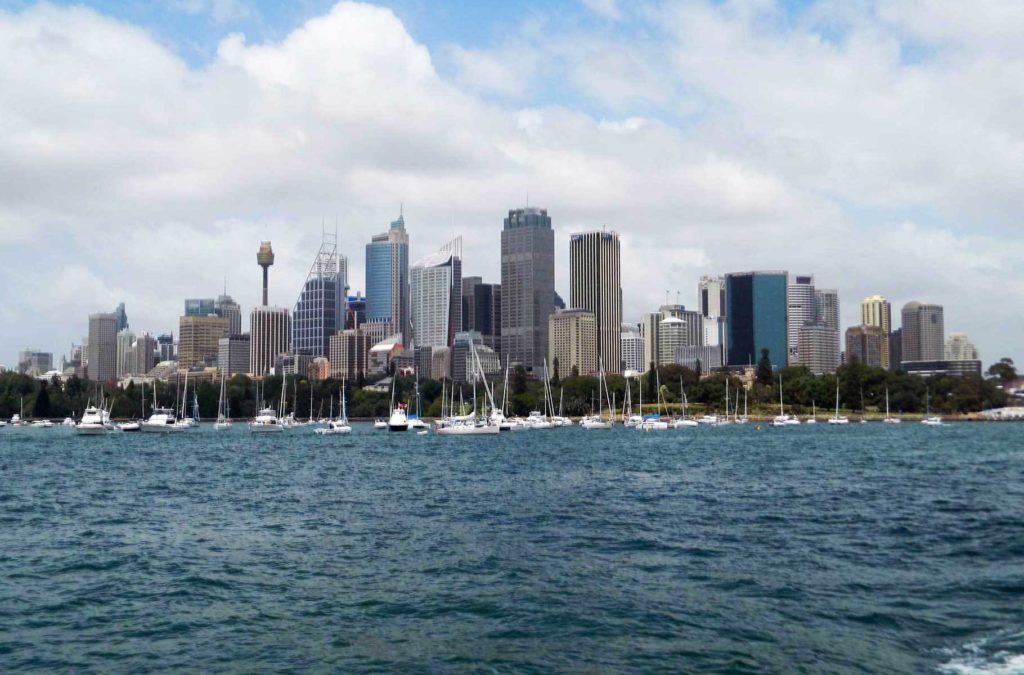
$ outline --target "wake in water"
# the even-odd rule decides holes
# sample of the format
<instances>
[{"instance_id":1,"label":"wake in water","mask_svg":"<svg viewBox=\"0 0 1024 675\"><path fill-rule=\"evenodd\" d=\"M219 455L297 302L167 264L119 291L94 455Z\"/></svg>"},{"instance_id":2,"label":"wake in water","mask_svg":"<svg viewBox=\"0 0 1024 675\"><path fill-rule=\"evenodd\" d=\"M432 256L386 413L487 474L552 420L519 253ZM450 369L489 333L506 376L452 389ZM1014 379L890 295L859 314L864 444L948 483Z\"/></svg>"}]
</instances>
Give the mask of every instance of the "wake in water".
<instances>
[{"instance_id":1,"label":"wake in water","mask_svg":"<svg viewBox=\"0 0 1024 675\"><path fill-rule=\"evenodd\" d=\"M1024 675L1024 631L1015 633L1007 633L967 643L957 650L950 650L950 659L938 667L940 672L956 675Z\"/></svg>"}]
</instances>

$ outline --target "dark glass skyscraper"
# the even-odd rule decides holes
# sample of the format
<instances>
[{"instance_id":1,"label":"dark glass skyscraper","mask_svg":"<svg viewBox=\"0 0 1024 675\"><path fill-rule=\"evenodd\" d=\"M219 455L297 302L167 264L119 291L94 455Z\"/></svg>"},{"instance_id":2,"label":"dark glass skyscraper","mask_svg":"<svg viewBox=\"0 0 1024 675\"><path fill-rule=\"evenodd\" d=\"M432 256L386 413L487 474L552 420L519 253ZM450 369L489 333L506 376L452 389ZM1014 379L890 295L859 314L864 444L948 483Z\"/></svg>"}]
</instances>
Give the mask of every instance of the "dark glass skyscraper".
<instances>
[{"instance_id":1,"label":"dark glass skyscraper","mask_svg":"<svg viewBox=\"0 0 1024 675\"><path fill-rule=\"evenodd\" d=\"M726 275L727 364L737 366L756 364L760 358L762 349L767 349L774 368L783 367L787 362L787 272L780 271L737 273Z\"/></svg>"},{"instance_id":2,"label":"dark glass skyscraper","mask_svg":"<svg viewBox=\"0 0 1024 675\"><path fill-rule=\"evenodd\" d=\"M501 240L501 351L503 363L520 364L529 371L540 371L548 350L548 320L554 309L554 233L546 209L530 208L510 210L504 222Z\"/></svg>"},{"instance_id":3,"label":"dark glass skyscraper","mask_svg":"<svg viewBox=\"0 0 1024 675\"><path fill-rule=\"evenodd\" d=\"M321 246L301 290L293 311L291 347L295 353L318 357L329 357L329 338L344 328L345 304L347 297L347 273L345 257L338 255L336 234L323 232Z\"/></svg>"}]
</instances>

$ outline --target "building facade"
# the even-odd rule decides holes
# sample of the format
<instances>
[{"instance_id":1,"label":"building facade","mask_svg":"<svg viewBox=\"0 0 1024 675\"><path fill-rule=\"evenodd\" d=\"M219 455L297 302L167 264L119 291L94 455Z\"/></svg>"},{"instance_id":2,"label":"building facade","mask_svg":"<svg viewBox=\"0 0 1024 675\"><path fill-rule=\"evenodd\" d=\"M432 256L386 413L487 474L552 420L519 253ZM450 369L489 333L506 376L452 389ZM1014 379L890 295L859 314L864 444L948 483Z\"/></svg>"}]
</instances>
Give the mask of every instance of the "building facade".
<instances>
[{"instance_id":1,"label":"building facade","mask_svg":"<svg viewBox=\"0 0 1024 675\"><path fill-rule=\"evenodd\" d=\"M788 274L784 271L760 272L733 273L726 275L726 299L727 365L734 366L756 365L760 359L762 349L766 349L774 368L782 367L787 363L788 343L787 307L786 298Z\"/></svg>"},{"instance_id":2,"label":"building facade","mask_svg":"<svg viewBox=\"0 0 1024 675\"><path fill-rule=\"evenodd\" d=\"M599 371L599 357L597 351L597 335L596 318L591 312L577 309L557 310L549 318L549 331L548 342L549 346L548 365L549 374L553 376L557 373L559 378L569 377L574 368L580 376L593 375Z\"/></svg>"},{"instance_id":3,"label":"building facade","mask_svg":"<svg viewBox=\"0 0 1024 675\"><path fill-rule=\"evenodd\" d=\"M449 242L438 251L417 261L410 269L411 321L414 347L442 347L451 346L456 332L460 332L463 322L462 243L459 237Z\"/></svg>"},{"instance_id":4,"label":"building facade","mask_svg":"<svg viewBox=\"0 0 1024 675\"><path fill-rule=\"evenodd\" d=\"M131 350L132 354L129 366L132 375L144 375L150 372L156 366L157 349L158 345L156 339L148 333L144 333L136 338Z\"/></svg>"},{"instance_id":5,"label":"building facade","mask_svg":"<svg viewBox=\"0 0 1024 675\"><path fill-rule=\"evenodd\" d=\"M891 312L891 305L887 299L879 295L872 295L861 301L861 325L866 326L878 327L884 334L881 347L881 367L887 370L891 370L893 365L890 356L890 341L889 336L892 331Z\"/></svg>"},{"instance_id":6,"label":"building facade","mask_svg":"<svg viewBox=\"0 0 1024 675\"><path fill-rule=\"evenodd\" d=\"M408 340L410 311L409 294L409 238L405 228L404 216L400 214L399 218L392 222L388 231L374 236L366 247L365 279L366 283L366 322L385 323L391 326L389 332L399 332L404 340Z\"/></svg>"},{"instance_id":7,"label":"building facade","mask_svg":"<svg viewBox=\"0 0 1024 675\"><path fill-rule=\"evenodd\" d=\"M35 376L43 374L53 370L53 354L33 349L27 349L19 352L18 357L17 371L19 374Z\"/></svg>"},{"instance_id":8,"label":"building facade","mask_svg":"<svg viewBox=\"0 0 1024 675\"><path fill-rule=\"evenodd\" d=\"M799 350L799 333L804 326L817 324L817 311L814 279L813 275L789 275L787 290L787 312L786 316L787 328L787 364L792 365L802 365Z\"/></svg>"},{"instance_id":9,"label":"building facade","mask_svg":"<svg viewBox=\"0 0 1024 675\"><path fill-rule=\"evenodd\" d=\"M902 309L901 315L902 345L902 362L931 361L943 361L945 347L943 307L939 305L915 302L908 302Z\"/></svg>"},{"instance_id":10,"label":"building facade","mask_svg":"<svg viewBox=\"0 0 1024 675\"><path fill-rule=\"evenodd\" d=\"M944 356L946 361L973 361L980 360L978 350L965 333L951 333L947 339L944 346Z\"/></svg>"},{"instance_id":11,"label":"building facade","mask_svg":"<svg viewBox=\"0 0 1024 675\"><path fill-rule=\"evenodd\" d=\"M184 316L207 316L216 314L215 301L213 298L192 298L184 300Z\"/></svg>"},{"instance_id":12,"label":"building facade","mask_svg":"<svg viewBox=\"0 0 1024 675\"><path fill-rule=\"evenodd\" d=\"M359 327L342 331L330 338L330 376L334 378L356 381L367 373L367 361L369 351L373 344L368 333Z\"/></svg>"},{"instance_id":13,"label":"building facade","mask_svg":"<svg viewBox=\"0 0 1024 675\"><path fill-rule=\"evenodd\" d=\"M484 344L500 352L501 324L501 285L482 282L482 277L463 277L462 291L463 305L462 319L463 331L476 331L480 333Z\"/></svg>"},{"instance_id":14,"label":"building facade","mask_svg":"<svg viewBox=\"0 0 1024 675\"><path fill-rule=\"evenodd\" d=\"M178 363L183 368L199 368L215 365L218 357L220 339L227 335L228 327L228 319L214 315L202 315L182 316L179 320L179 330Z\"/></svg>"},{"instance_id":15,"label":"building facade","mask_svg":"<svg viewBox=\"0 0 1024 675\"><path fill-rule=\"evenodd\" d=\"M343 257L338 255L336 234L324 231L320 248L313 262L294 306L291 327L291 348L295 353L318 357L326 357L329 353L329 338L344 327L347 292L346 265L342 264Z\"/></svg>"},{"instance_id":16,"label":"building facade","mask_svg":"<svg viewBox=\"0 0 1024 675\"><path fill-rule=\"evenodd\" d=\"M723 277L704 275L698 283L698 297L702 316L709 318L723 317L725 313L725 282Z\"/></svg>"},{"instance_id":17,"label":"building facade","mask_svg":"<svg viewBox=\"0 0 1024 675\"><path fill-rule=\"evenodd\" d=\"M501 342L500 346L502 359L506 364L521 365L529 372L538 374L548 351L548 321L554 310L554 234L549 215L545 209L528 207L509 211L504 221L501 237Z\"/></svg>"},{"instance_id":18,"label":"building facade","mask_svg":"<svg viewBox=\"0 0 1024 675\"><path fill-rule=\"evenodd\" d=\"M87 354L86 373L89 380L104 382L116 379L117 342L116 337L117 316L113 313L98 313L90 315Z\"/></svg>"},{"instance_id":19,"label":"building facade","mask_svg":"<svg viewBox=\"0 0 1024 675\"><path fill-rule=\"evenodd\" d=\"M221 317L227 319L228 323L228 335L237 335L242 333L242 325L241 309L239 304L235 302L231 296L224 293L218 297L214 305L214 312Z\"/></svg>"},{"instance_id":20,"label":"building facade","mask_svg":"<svg viewBox=\"0 0 1024 675\"><path fill-rule=\"evenodd\" d=\"M624 371L644 372L646 369L644 361L644 341L638 325L623 322L620 334L620 349L623 363Z\"/></svg>"},{"instance_id":21,"label":"building facade","mask_svg":"<svg viewBox=\"0 0 1024 675\"><path fill-rule=\"evenodd\" d=\"M835 372L840 362L840 353L839 344L836 339L837 331L821 324L809 324L801 327L798 333L798 346L800 357L800 364L816 375Z\"/></svg>"},{"instance_id":22,"label":"building facade","mask_svg":"<svg viewBox=\"0 0 1024 675\"><path fill-rule=\"evenodd\" d=\"M289 351L289 339L291 332L291 313L287 308L266 306L254 307L250 314L250 350L249 373L255 376L260 377L268 375L274 366L276 357ZM181 339L179 335L179 363L181 360Z\"/></svg>"},{"instance_id":23,"label":"building facade","mask_svg":"<svg viewBox=\"0 0 1024 675\"><path fill-rule=\"evenodd\" d=\"M598 357L606 372L616 373L622 371L620 348L620 339L622 316L620 245L618 233L605 231L593 231L573 234L570 238L570 304L572 308L586 310L594 315L596 324Z\"/></svg>"},{"instance_id":24,"label":"building facade","mask_svg":"<svg viewBox=\"0 0 1024 675\"><path fill-rule=\"evenodd\" d=\"M129 329L125 328L117 333L116 340L116 348L117 352L116 361L116 376L119 378L135 374L133 366L134 357L133 346L136 340L135 334Z\"/></svg>"},{"instance_id":25,"label":"building facade","mask_svg":"<svg viewBox=\"0 0 1024 675\"><path fill-rule=\"evenodd\" d=\"M846 355L846 363L858 362L866 366L878 368L883 368L883 348L888 342L888 334L878 325L861 325L847 328L845 335Z\"/></svg>"},{"instance_id":26,"label":"building facade","mask_svg":"<svg viewBox=\"0 0 1024 675\"><path fill-rule=\"evenodd\" d=\"M251 343L250 334L236 334L223 337L218 341L218 360L217 365L220 370L226 373L228 377L249 372Z\"/></svg>"},{"instance_id":27,"label":"building facade","mask_svg":"<svg viewBox=\"0 0 1024 675\"><path fill-rule=\"evenodd\" d=\"M686 322L679 318L670 315L660 320L658 328L658 354L657 365L675 364L676 360L676 350L682 347L691 346L688 338Z\"/></svg>"}]
</instances>

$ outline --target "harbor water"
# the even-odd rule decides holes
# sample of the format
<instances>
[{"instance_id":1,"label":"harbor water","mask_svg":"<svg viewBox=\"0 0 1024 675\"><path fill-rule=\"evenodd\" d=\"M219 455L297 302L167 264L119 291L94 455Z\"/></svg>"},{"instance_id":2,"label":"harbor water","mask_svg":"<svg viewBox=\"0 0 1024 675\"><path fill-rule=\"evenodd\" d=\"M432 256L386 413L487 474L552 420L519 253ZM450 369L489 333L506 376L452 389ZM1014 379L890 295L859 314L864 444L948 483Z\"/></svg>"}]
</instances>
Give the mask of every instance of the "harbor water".
<instances>
[{"instance_id":1,"label":"harbor water","mask_svg":"<svg viewBox=\"0 0 1024 675\"><path fill-rule=\"evenodd\" d=\"M694 672L892 672L1006 673L1024 670L1024 445L1019 424L809 426L775 429L754 425L662 431L556 429L487 437L448 437L381 432L359 423L348 436L315 436L309 428L254 436L241 425L223 433L207 428L169 436L120 433L82 438L65 429L0 429L0 672L21 672Z\"/></svg>"}]
</instances>

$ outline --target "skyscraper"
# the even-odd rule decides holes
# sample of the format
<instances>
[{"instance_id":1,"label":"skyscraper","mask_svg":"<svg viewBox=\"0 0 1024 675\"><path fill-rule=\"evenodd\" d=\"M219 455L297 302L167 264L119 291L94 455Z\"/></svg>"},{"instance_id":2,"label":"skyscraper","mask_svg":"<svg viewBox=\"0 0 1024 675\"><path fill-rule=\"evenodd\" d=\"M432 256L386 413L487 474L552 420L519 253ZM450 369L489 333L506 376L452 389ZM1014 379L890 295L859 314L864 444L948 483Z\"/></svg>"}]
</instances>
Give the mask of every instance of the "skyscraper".
<instances>
[{"instance_id":1,"label":"skyscraper","mask_svg":"<svg viewBox=\"0 0 1024 675\"><path fill-rule=\"evenodd\" d=\"M944 329L943 306L909 301L902 309L901 315L902 345L902 362L931 361L944 360Z\"/></svg>"},{"instance_id":2,"label":"skyscraper","mask_svg":"<svg viewBox=\"0 0 1024 675\"><path fill-rule=\"evenodd\" d=\"M812 342L816 346L815 353L801 364L810 366L813 373L829 373L834 372L841 362L840 329L840 307L837 289L815 289L815 325L821 327L826 331L818 331Z\"/></svg>"},{"instance_id":3,"label":"skyscraper","mask_svg":"<svg viewBox=\"0 0 1024 675\"><path fill-rule=\"evenodd\" d=\"M891 317L891 305L887 299L879 295L873 295L864 299L861 304L861 323L865 326L872 326L880 328L884 334L881 346L881 367L887 370L898 364L892 364L890 357L890 341L889 337L892 330Z\"/></svg>"},{"instance_id":4,"label":"skyscraper","mask_svg":"<svg viewBox=\"0 0 1024 675\"><path fill-rule=\"evenodd\" d=\"M620 338L620 349L623 363L624 371L642 372L646 370L644 359L644 341L637 324L623 323L621 327Z\"/></svg>"},{"instance_id":5,"label":"skyscraper","mask_svg":"<svg viewBox=\"0 0 1024 675\"><path fill-rule=\"evenodd\" d=\"M116 319L116 323L115 328L117 332L127 329L129 325L128 319L126 314L125 303L120 302L114 312Z\"/></svg>"},{"instance_id":6,"label":"skyscraper","mask_svg":"<svg viewBox=\"0 0 1024 675\"><path fill-rule=\"evenodd\" d=\"M596 320L594 314L584 310L568 309L555 311L549 318L549 346L548 367L550 375L562 378L569 377L575 367L577 375L592 375L598 371L597 338Z\"/></svg>"},{"instance_id":7,"label":"skyscraper","mask_svg":"<svg viewBox=\"0 0 1024 675\"><path fill-rule=\"evenodd\" d=\"M725 315L725 282L721 276L712 276L704 275L698 285L698 296L701 314L707 318L716 318Z\"/></svg>"},{"instance_id":8,"label":"skyscraper","mask_svg":"<svg viewBox=\"0 0 1024 675\"><path fill-rule=\"evenodd\" d=\"M87 370L87 378L94 381L106 382L116 378L116 368L117 346L116 335L117 315L113 313L99 313L90 315L89 324Z\"/></svg>"},{"instance_id":9,"label":"skyscraper","mask_svg":"<svg viewBox=\"0 0 1024 675\"><path fill-rule=\"evenodd\" d=\"M945 360L950 361L975 361L980 359L977 349L965 333L951 333L945 342L944 351Z\"/></svg>"},{"instance_id":10,"label":"skyscraper","mask_svg":"<svg viewBox=\"0 0 1024 675\"><path fill-rule=\"evenodd\" d=\"M455 334L463 324L462 272L462 237L457 237L443 246L440 250L417 261L410 269L411 320L415 348L452 346Z\"/></svg>"},{"instance_id":11,"label":"skyscraper","mask_svg":"<svg viewBox=\"0 0 1024 675\"><path fill-rule=\"evenodd\" d=\"M263 295L264 305L252 309L250 316L250 347L249 372L253 375L260 377L267 375L274 366L275 359L280 355L288 352L291 329L291 316L288 308L268 306L268 269L275 261L270 241L261 242L257 257L258 265L263 268Z\"/></svg>"},{"instance_id":12,"label":"skyscraper","mask_svg":"<svg viewBox=\"0 0 1024 675\"><path fill-rule=\"evenodd\" d=\"M145 333L136 338L132 346L132 355L130 361L130 372L134 375L146 375L156 364L157 342L149 333Z\"/></svg>"},{"instance_id":13,"label":"skyscraper","mask_svg":"<svg viewBox=\"0 0 1024 675\"><path fill-rule=\"evenodd\" d=\"M401 333L403 344L407 344L409 336L409 261L408 254L409 238L405 229L404 216L400 214L399 218L392 222L388 231L374 236L366 247L366 321L373 323L386 322L392 325L387 333Z\"/></svg>"},{"instance_id":14,"label":"skyscraper","mask_svg":"<svg viewBox=\"0 0 1024 675\"><path fill-rule=\"evenodd\" d=\"M802 326L798 332L798 352L800 356L800 364L816 375L835 372L840 362L840 347L837 339L838 331L821 323L813 323Z\"/></svg>"},{"instance_id":15,"label":"skyscraper","mask_svg":"<svg viewBox=\"0 0 1024 675\"><path fill-rule=\"evenodd\" d=\"M851 363L855 361L870 367L882 367L883 346L888 342L888 334L880 326L863 324L858 326L851 327L846 330L846 362Z\"/></svg>"},{"instance_id":16,"label":"skyscraper","mask_svg":"<svg viewBox=\"0 0 1024 675\"><path fill-rule=\"evenodd\" d=\"M496 350L500 350L501 323L501 284L483 283L481 277L463 277L462 291L463 305L462 321L463 325L463 331L476 331L480 333L484 344Z\"/></svg>"},{"instance_id":17,"label":"skyscraper","mask_svg":"<svg viewBox=\"0 0 1024 675\"><path fill-rule=\"evenodd\" d=\"M337 235L323 231L321 245L301 290L293 310L291 347L294 353L326 358L329 354L329 341L331 336L344 328L345 310L347 291L342 262L343 258L337 252Z\"/></svg>"},{"instance_id":18,"label":"skyscraper","mask_svg":"<svg viewBox=\"0 0 1024 675\"><path fill-rule=\"evenodd\" d=\"M25 375L38 376L46 373L53 369L53 357L52 353L43 352L35 349L27 349L19 352L17 369L18 373Z\"/></svg>"},{"instance_id":19,"label":"skyscraper","mask_svg":"<svg viewBox=\"0 0 1024 675\"><path fill-rule=\"evenodd\" d=\"M596 323L598 356L606 372L621 372L620 336L622 319L620 253L620 244L617 232L593 231L573 234L570 239L570 304L573 308L586 310L594 314Z\"/></svg>"},{"instance_id":20,"label":"skyscraper","mask_svg":"<svg viewBox=\"0 0 1024 675\"><path fill-rule=\"evenodd\" d=\"M504 363L521 364L527 371L538 372L548 352L548 320L554 309L554 236L550 217L545 209L530 207L510 210L505 218L501 237L501 352Z\"/></svg>"},{"instance_id":21,"label":"skyscraper","mask_svg":"<svg viewBox=\"0 0 1024 675\"><path fill-rule=\"evenodd\" d=\"M157 346L157 357L161 362L166 361L172 361L176 360L176 352L173 334L161 334L156 338Z\"/></svg>"},{"instance_id":22,"label":"skyscraper","mask_svg":"<svg viewBox=\"0 0 1024 675\"><path fill-rule=\"evenodd\" d=\"M204 316L182 316L179 320L179 334L178 357L179 366L186 368L197 368L216 365L219 352L219 340L228 335L228 319L212 314Z\"/></svg>"},{"instance_id":23,"label":"skyscraper","mask_svg":"<svg viewBox=\"0 0 1024 675\"><path fill-rule=\"evenodd\" d=\"M134 367L133 369L134 357L133 346L136 340L135 334L129 329L125 328L118 332L116 336L116 363L115 368L117 377L120 378L134 374Z\"/></svg>"},{"instance_id":24,"label":"skyscraper","mask_svg":"<svg viewBox=\"0 0 1024 675\"><path fill-rule=\"evenodd\" d=\"M219 316L228 320L228 335L237 335L242 332L241 325L241 308L225 290L225 294L219 295L214 305L214 312Z\"/></svg>"},{"instance_id":25,"label":"skyscraper","mask_svg":"<svg viewBox=\"0 0 1024 675\"><path fill-rule=\"evenodd\" d=\"M815 325L817 317L814 280L813 275L789 275L787 290L787 363L792 366L801 364L799 349L799 331L806 325Z\"/></svg>"},{"instance_id":26,"label":"skyscraper","mask_svg":"<svg viewBox=\"0 0 1024 675\"><path fill-rule=\"evenodd\" d=\"M184 316L207 316L216 314L215 301L213 298L189 298L184 301Z\"/></svg>"},{"instance_id":27,"label":"skyscraper","mask_svg":"<svg viewBox=\"0 0 1024 675\"><path fill-rule=\"evenodd\" d=\"M228 377L249 372L251 344L249 334L234 334L221 338L218 342L218 368L226 373Z\"/></svg>"},{"instance_id":28,"label":"skyscraper","mask_svg":"<svg viewBox=\"0 0 1024 675\"><path fill-rule=\"evenodd\" d=\"M783 271L734 273L726 275L726 301L727 365L740 366L757 363L761 357L761 350L766 348L773 367L777 368L786 365L787 349L787 273Z\"/></svg>"}]
</instances>

